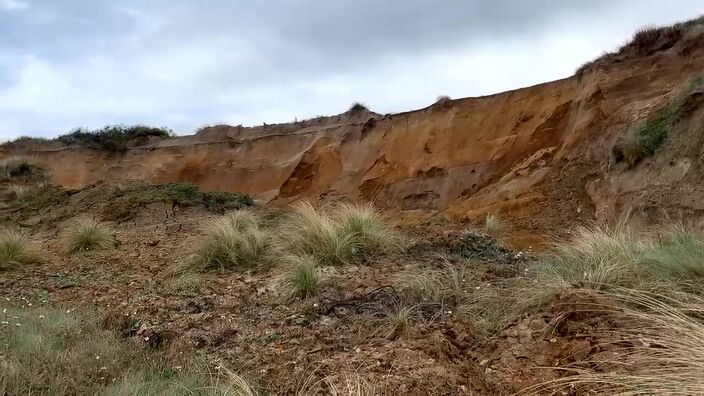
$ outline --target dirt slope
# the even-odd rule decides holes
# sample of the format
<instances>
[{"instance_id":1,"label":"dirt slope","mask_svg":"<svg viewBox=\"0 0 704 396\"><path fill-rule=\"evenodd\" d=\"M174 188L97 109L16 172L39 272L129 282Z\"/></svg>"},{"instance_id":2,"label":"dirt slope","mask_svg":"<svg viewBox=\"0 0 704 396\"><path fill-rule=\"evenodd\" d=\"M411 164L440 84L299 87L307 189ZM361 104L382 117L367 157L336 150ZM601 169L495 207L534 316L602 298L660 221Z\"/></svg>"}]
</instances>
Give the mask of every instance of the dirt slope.
<instances>
[{"instance_id":1,"label":"dirt slope","mask_svg":"<svg viewBox=\"0 0 704 396\"><path fill-rule=\"evenodd\" d=\"M630 48L587 65L574 77L489 96L446 101L412 112L383 116L362 110L300 122L247 128L226 126L207 128L195 135L157 141L119 153L47 145L30 149L5 144L0 156L27 152L53 170L56 182L67 187L81 187L101 180L138 179L156 183L192 181L204 189L246 192L262 200L282 205L300 198L339 197L374 200L395 209L412 210L423 209L423 218L438 210L456 219L474 219L492 211L511 217L520 228L548 232L575 221L613 219L630 212L648 221L658 220L652 208L659 207L674 219L701 215L701 203L686 197L702 192L700 153L690 144L701 126L701 101L692 100L686 114L678 120L672 135L655 155L627 168L614 163L610 150L617 139L625 134L628 127L658 110L681 87L704 70L704 40L694 41L676 35L667 42L655 41L646 48Z\"/></svg>"}]
</instances>

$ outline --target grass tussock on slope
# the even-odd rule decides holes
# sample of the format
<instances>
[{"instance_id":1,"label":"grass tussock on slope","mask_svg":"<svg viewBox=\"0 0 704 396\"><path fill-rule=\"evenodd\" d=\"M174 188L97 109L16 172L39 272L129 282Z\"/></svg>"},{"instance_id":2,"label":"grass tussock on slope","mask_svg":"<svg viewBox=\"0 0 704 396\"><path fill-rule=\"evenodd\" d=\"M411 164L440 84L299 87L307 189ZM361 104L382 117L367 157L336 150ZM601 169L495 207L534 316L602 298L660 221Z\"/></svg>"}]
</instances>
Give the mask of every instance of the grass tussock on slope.
<instances>
[{"instance_id":1,"label":"grass tussock on slope","mask_svg":"<svg viewBox=\"0 0 704 396\"><path fill-rule=\"evenodd\" d=\"M11 230L0 231L0 270L6 270L17 266L31 264L38 261L39 257L32 247L29 239L23 234L19 232Z\"/></svg>"},{"instance_id":2,"label":"grass tussock on slope","mask_svg":"<svg viewBox=\"0 0 704 396\"><path fill-rule=\"evenodd\" d=\"M78 218L71 226L68 233L68 249L69 253L74 253L97 250L104 250L115 246L116 243L114 233L109 227L95 219L90 217Z\"/></svg>"},{"instance_id":3,"label":"grass tussock on slope","mask_svg":"<svg viewBox=\"0 0 704 396\"><path fill-rule=\"evenodd\" d=\"M271 243L271 235L269 231L261 228L259 220L252 212L242 210L231 212L204 225L204 237L196 250L192 264L196 270L219 269L249 269L263 264L267 261Z\"/></svg>"},{"instance_id":4,"label":"grass tussock on slope","mask_svg":"<svg viewBox=\"0 0 704 396\"><path fill-rule=\"evenodd\" d=\"M558 288L576 287L599 290L611 290L615 288L630 288L647 291L703 293L704 289L700 285L704 279L704 241L700 233L696 230L681 226L676 226L661 231L651 236L638 234L626 227L612 229L600 228L585 228L579 229L573 241L557 245L554 257L538 269L538 281L547 287Z\"/></svg>"},{"instance_id":5,"label":"grass tussock on slope","mask_svg":"<svg viewBox=\"0 0 704 396\"><path fill-rule=\"evenodd\" d=\"M179 369L169 367L157 355L148 355L135 344L117 337L108 331L100 329L96 319L90 315L68 314L55 309L43 308L28 311L7 309L3 311L0 335L2 350L0 357L0 394L13 395L35 394L42 395L76 394L113 395L256 395L256 391L240 377L228 372L216 374L207 372L202 364L190 360Z\"/></svg>"},{"instance_id":6,"label":"grass tussock on slope","mask_svg":"<svg viewBox=\"0 0 704 396\"><path fill-rule=\"evenodd\" d=\"M323 265L336 265L347 264L360 259L368 255L392 251L401 247L401 241L397 234L386 225L381 214L369 204L359 204L339 203L325 210L318 209L308 202L300 202L293 206L293 211L283 223L279 230L279 247L294 254L312 255Z\"/></svg>"}]
</instances>

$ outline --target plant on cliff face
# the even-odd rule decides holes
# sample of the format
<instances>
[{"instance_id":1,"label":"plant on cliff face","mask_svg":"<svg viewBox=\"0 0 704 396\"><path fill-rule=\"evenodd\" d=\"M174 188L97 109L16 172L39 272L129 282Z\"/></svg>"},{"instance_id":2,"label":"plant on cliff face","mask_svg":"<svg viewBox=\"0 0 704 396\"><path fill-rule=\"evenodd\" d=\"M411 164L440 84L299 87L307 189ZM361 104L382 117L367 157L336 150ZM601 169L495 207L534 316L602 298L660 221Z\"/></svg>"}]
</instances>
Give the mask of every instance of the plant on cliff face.
<instances>
[{"instance_id":1,"label":"plant on cliff face","mask_svg":"<svg viewBox=\"0 0 704 396\"><path fill-rule=\"evenodd\" d=\"M688 95L695 91L704 87L704 79L700 76L689 81L670 101L664 108L653 116L638 124L630 128L625 137L618 140L611 150L614 161L617 162L626 161L630 166L634 165L644 158L654 154L659 147L665 142L670 131L678 120L680 113Z\"/></svg>"}]
</instances>

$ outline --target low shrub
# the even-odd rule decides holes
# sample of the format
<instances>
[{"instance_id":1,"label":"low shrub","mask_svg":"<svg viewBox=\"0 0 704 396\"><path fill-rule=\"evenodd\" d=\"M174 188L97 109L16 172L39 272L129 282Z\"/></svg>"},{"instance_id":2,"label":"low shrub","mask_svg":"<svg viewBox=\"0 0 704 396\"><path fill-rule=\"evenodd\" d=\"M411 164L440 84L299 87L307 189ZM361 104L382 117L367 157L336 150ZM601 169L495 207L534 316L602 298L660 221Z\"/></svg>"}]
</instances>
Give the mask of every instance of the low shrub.
<instances>
[{"instance_id":1,"label":"low shrub","mask_svg":"<svg viewBox=\"0 0 704 396\"><path fill-rule=\"evenodd\" d=\"M201 200L203 195L198 186L190 182L179 182L177 183L169 183L162 186L162 187L173 200L183 204L196 202Z\"/></svg>"},{"instance_id":2,"label":"low shrub","mask_svg":"<svg viewBox=\"0 0 704 396\"><path fill-rule=\"evenodd\" d=\"M235 209L254 205L254 200L248 194L242 193L235 193L220 191L211 191L205 193L204 200L206 207L210 209L220 210Z\"/></svg>"},{"instance_id":3,"label":"low shrub","mask_svg":"<svg viewBox=\"0 0 704 396\"><path fill-rule=\"evenodd\" d=\"M351 106L348 111L348 113L354 114L364 112L368 112L369 110L365 105L359 102L354 102Z\"/></svg>"}]
</instances>

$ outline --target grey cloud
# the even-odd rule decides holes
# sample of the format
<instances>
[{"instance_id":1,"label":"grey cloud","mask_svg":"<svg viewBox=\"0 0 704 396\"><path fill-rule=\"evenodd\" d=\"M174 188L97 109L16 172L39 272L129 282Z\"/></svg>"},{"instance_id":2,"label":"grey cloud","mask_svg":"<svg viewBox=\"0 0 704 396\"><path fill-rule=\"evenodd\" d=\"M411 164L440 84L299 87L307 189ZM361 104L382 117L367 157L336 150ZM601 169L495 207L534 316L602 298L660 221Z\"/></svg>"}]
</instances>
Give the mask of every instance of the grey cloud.
<instances>
[{"instance_id":1,"label":"grey cloud","mask_svg":"<svg viewBox=\"0 0 704 396\"><path fill-rule=\"evenodd\" d=\"M244 123L275 122L341 111L354 100L362 100L381 112L401 111L428 103L439 93L461 96L484 94L566 76L579 64L602 51L613 49L636 27L650 23L668 23L704 12L698 0L681 0L675 9L666 0L576 1L542 0L362 0L194 1L178 0L22 0L26 8L1 7L20 0L0 0L0 123L0 139L25 134L55 135L75 126L96 126L117 122L143 122L171 126L184 133L204 124L217 122Z\"/></svg>"}]
</instances>

